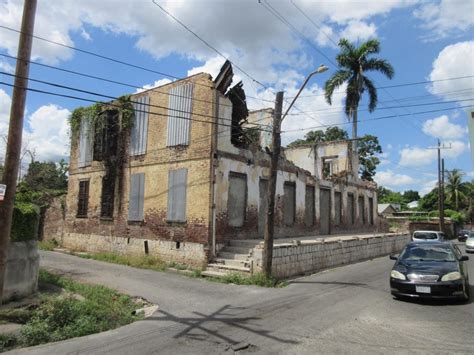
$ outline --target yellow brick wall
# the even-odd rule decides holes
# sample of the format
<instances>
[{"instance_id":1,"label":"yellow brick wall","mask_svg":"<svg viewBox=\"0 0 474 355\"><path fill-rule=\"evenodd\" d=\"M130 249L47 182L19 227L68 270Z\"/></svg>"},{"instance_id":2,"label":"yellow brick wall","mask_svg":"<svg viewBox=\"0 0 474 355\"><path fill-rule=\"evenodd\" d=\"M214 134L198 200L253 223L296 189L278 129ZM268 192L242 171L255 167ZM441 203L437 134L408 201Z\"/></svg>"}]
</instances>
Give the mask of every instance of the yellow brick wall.
<instances>
[{"instance_id":1,"label":"yellow brick wall","mask_svg":"<svg viewBox=\"0 0 474 355\"><path fill-rule=\"evenodd\" d=\"M211 146L214 111L214 95L211 78L208 74L199 74L179 81L132 96L132 101L141 96L146 95L150 96L150 113L148 117L148 134L146 155L130 158L123 170L121 194L117 181L113 221L100 220L100 206L102 183L102 178L105 173L101 162L93 162L90 167L77 168L78 143L73 141L71 152L71 167L67 200L66 233L80 234L138 238L155 240L184 241L207 244L209 239L209 230L211 182L210 175L212 150ZM191 123L190 128L190 144L185 147L166 147L168 104L169 99L168 90L172 87L185 84L190 81L194 82ZM179 168L188 168L186 213L187 223L170 223L165 220L168 201L168 171ZM145 173L144 210L145 218L143 222L128 222L128 202L130 175L135 173ZM90 179L89 204L89 219L76 218L79 183L80 179Z\"/></svg>"}]
</instances>

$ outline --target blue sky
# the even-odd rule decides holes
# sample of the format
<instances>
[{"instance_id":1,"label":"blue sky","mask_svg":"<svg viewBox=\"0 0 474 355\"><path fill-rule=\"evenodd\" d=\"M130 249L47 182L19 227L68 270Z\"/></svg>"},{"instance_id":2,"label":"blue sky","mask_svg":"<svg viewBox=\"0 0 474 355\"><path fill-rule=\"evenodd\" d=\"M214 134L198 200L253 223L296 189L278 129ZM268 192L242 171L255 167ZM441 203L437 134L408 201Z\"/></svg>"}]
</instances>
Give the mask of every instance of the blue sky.
<instances>
[{"instance_id":1,"label":"blue sky","mask_svg":"<svg viewBox=\"0 0 474 355\"><path fill-rule=\"evenodd\" d=\"M474 75L474 0L418 1L414 0L362 1L252 0L232 1L228 0L168 1L155 0L266 87L260 86L236 69L235 81L242 80L252 108L271 106L275 91L284 90L287 98L295 95L306 75L322 63L330 67L329 71L313 78L283 125L285 144L304 135L306 129L323 124L339 124L347 122L341 109L343 95L336 95L332 107L324 101L322 86L335 69L334 60L337 50L333 42L345 37L355 42L374 37L380 38L382 49L379 56L388 59L395 67L395 78L389 80L378 74L368 74L380 87ZM468 141L466 114L462 106L472 105L474 97L474 79L436 81L430 84L400 86L396 88L379 89L379 107L370 115L366 110L366 100L361 104L360 119L359 133L378 135L384 151L376 178L380 184L398 191L413 189L426 193L434 186L436 178L436 151L427 148L435 145L438 138L452 149L443 150L447 169L458 168L466 172L466 178L474 177ZM168 17L150 0L108 1L39 0L35 30L36 35L179 77L203 71L216 75L224 60ZM41 160L68 158L67 117L74 108L86 104L79 101L33 93L28 93L25 144ZM32 56L38 62L140 86L165 84L170 78L113 63L35 39ZM30 77L115 96L136 91L130 88L73 75L32 65ZM0 25L19 30L23 0L0 0ZM11 89L0 84L0 136L7 132ZM17 33L0 28L0 54L16 56ZM15 61L0 56L0 72L13 72ZM80 96L87 96L31 82L30 87ZM422 114L416 112L458 107L458 109ZM12 83L12 77L1 75L2 82ZM407 115L380 120L370 120L377 117ZM0 158L5 148L0 145Z\"/></svg>"}]
</instances>

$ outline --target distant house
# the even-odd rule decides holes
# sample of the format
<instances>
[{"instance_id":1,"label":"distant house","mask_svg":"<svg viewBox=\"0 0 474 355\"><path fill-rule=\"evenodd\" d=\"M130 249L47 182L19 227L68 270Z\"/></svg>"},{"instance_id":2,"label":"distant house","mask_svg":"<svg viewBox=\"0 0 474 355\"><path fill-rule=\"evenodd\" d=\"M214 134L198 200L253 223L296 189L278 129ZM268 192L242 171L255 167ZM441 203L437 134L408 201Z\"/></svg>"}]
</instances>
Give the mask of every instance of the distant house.
<instances>
[{"instance_id":1,"label":"distant house","mask_svg":"<svg viewBox=\"0 0 474 355\"><path fill-rule=\"evenodd\" d=\"M419 203L418 201L413 201L407 204L407 206L408 208L413 209L418 207Z\"/></svg>"},{"instance_id":2,"label":"distant house","mask_svg":"<svg viewBox=\"0 0 474 355\"><path fill-rule=\"evenodd\" d=\"M398 204L378 204L377 208L378 214L383 216L385 217L389 216L393 216L399 209L397 205Z\"/></svg>"}]
</instances>

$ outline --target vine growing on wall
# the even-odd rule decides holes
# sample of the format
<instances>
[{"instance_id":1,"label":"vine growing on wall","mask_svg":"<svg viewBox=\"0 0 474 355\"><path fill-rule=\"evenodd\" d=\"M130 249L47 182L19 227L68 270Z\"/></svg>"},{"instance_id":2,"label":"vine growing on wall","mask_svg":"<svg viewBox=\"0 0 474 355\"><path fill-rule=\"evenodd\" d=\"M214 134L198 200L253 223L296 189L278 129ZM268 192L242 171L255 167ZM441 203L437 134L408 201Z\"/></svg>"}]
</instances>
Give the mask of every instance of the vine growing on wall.
<instances>
[{"instance_id":1,"label":"vine growing on wall","mask_svg":"<svg viewBox=\"0 0 474 355\"><path fill-rule=\"evenodd\" d=\"M93 149L93 160L102 162L105 170L104 181L114 197L115 184L117 181L118 195L121 196L123 189L123 170L128 158L128 139L134 120L134 109L129 95L120 97L116 100L110 103L97 103L88 107L81 107L74 110L69 119L72 144L77 143L83 121L87 119L88 125L88 131L84 132L92 143ZM120 198L119 199L119 210L121 209Z\"/></svg>"}]
</instances>

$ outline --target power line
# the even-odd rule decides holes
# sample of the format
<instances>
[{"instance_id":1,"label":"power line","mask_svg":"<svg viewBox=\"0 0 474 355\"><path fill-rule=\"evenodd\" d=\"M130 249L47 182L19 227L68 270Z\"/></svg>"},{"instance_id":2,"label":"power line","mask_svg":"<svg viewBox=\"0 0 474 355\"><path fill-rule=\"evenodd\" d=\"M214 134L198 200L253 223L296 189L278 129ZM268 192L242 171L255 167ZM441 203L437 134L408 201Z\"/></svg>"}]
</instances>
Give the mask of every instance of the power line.
<instances>
[{"instance_id":1,"label":"power line","mask_svg":"<svg viewBox=\"0 0 474 355\"><path fill-rule=\"evenodd\" d=\"M359 120L356 122L364 122L382 120L412 115L417 115L429 113L440 112L444 111L460 109L465 108L471 108L471 105L467 105L465 106L460 106L448 108L433 110L417 112L409 113L405 114L385 116L367 119L365 120ZM296 132L328 127L345 125L352 124L352 121L349 122L337 123L318 126L288 130L282 131L282 133Z\"/></svg>"},{"instance_id":2,"label":"power line","mask_svg":"<svg viewBox=\"0 0 474 355\"><path fill-rule=\"evenodd\" d=\"M105 104L109 106L120 108L121 106L113 104L81 97L71 95L56 93L48 91L30 88L23 88L29 91L54 96L72 99L82 101L93 103L98 103ZM233 127L232 125L217 123L213 121L208 121L188 118L186 117L172 115L166 114L162 114L155 112L151 112L140 110L134 110L137 112L142 112L157 116L166 117L172 117L177 118L204 123L224 126L227 127ZM15 85L4 82L0 82L1 85L5 85L11 87L15 87ZM212 116L208 116L206 117L216 118ZM184 113L189 113L188 111Z\"/></svg>"},{"instance_id":3,"label":"power line","mask_svg":"<svg viewBox=\"0 0 474 355\"><path fill-rule=\"evenodd\" d=\"M389 103L396 101L413 101L415 102L433 98L433 94L426 95L407 97L396 100L389 100L383 101L384 104ZM438 93L439 95L448 96L454 96L452 95L462 96L471 95L472 92L474 92L474 88L472 89L459 90L451 91L447 91ZM332 106L329 108L312 111L307 111L306 113L330 113L339 114L341 109L345 107L344 106ZM368 111L368 109L359 109L359 111ZM287 114L290 115L300 115L298 114ZM453 100L456 101L458 100Z\"/></svg>"},{"instance_id":4,"label":"power line","mask_svg":"<svg viewBox=\"0 0 474 355\"><path fill-rule=\"evenodd\" d=\"M379 108L379 110L386 109L393 109L411 107L425 106L434 105L440 105L454 103L466 101L473 101L474 99L474 98L470 98L472 99L465 99L446 101L440 101L436 102L424 103L415 104L399 106L385 107ZM293 116L300 115L302 114L291 114ZM369 111L365 109L366 110L358 110L361 111ZM324 110L320 111L317 112L323 112L324 114Z\"/></svg>"},{"instance_id":5,"label":"power line","mask_svg":"<svg viewBox=\"0 0 474 355\"><path fill-rule=\"evenodd\" d=\"M376 87L376 89L383 89L401 87L419 85L437 82L449 81L454 80L459 80L463 79L472 78L474 77L474 75L468 75L470 76L465 76L448 78L433 80L424 81L408 83L399 84L393 85ZM312 97L323 96L326 94L314 94L310 95L300 96L301 97ZM344 93L344 91L338 91L340 92L335 92L335 94Z\"/></svg>"},{"instance_id":6,"label":"power line","mask_svg":"<svg viewBox=\"0 0 474 355\"><path fill-rule=\"evenodd\" d=\"M154 0L151 1L155 4L161 11L165 13L184 28L195 37L198 39L208 47L218 54L218 55L227 60L234 66L250 79L254 82L267 89L269 88L253 77L243 69L239 66L233 62L217 49L207 41L204 39L191 29L184 23L158 3Z\"/></svg>"}]
</instances>

